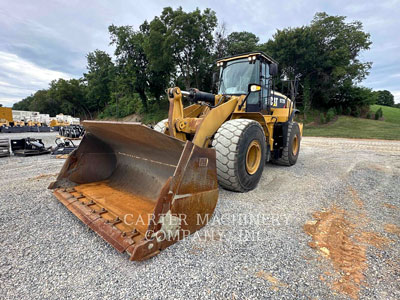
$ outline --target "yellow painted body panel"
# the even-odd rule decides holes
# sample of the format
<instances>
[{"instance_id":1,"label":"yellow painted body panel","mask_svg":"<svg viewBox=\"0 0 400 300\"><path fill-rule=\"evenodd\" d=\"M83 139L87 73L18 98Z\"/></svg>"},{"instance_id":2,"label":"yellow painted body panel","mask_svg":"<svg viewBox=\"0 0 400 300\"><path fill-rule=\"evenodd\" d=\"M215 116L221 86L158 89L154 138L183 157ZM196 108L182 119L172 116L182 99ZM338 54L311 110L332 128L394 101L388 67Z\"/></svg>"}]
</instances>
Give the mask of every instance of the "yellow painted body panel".
<instances>
[{"instance_id":1,"label":"yellow painted body panel","mask_svg":"<svg viewBox=\"0 0 400 300\"><path fill-rule=\"evenodd\" d=\"M1 119L5 120L9 122L13 122L12 109L7 107L0 107L0 119Z\"/></svg>"},{"instance_id":2,"label":"yellow painted body panel","mask_svg":"<svg viewBox=\"0 0 400 300\"><path fill-rule=\"evenodd\" d=\"M58 121L54 119L52 120L51 120L49 125L50 127L63 126L67 126L71 125L67 122L58 122Z\"/></svg>"},{"instance_id":3,"label":"yellow painted body panel","mask_svg":"<svg viewBox=\"0 0 400 300\"><path fill-rule=\"evenodd\" d=\"M259 122L264 130L267 142L272 150L274 145L273 132L275 123L282 123L287 122L290 115L293 110L293 104L291 100L278 92L274 92L274 95L285 98L286 100L285 108L271 107L271 114L266 114L266 111L258 112L246 112L246 104L240 107L246 97L245 95L237 96L231 96L215 95L214 107L211 108L204 105L196 104L183 108L182 101L182 94L179 88L175 88L168 90L172 92L173 97L169 97L170 104L169 117L167 127L170 135L184 141L187 141L187 134L194 135L192 142L199 147L208 147L212 137L224 122L230 119L251 119ZM302 136L303 128L303 124L299 123L300 133Z\"/></svg>"},{"instance_id":4,"label":"yellow painted body panel","mask_svg":"<svg viewBox=\"0 0 400 300\"><path fill-rule=\"evenodd\" d=\"M215 108L210 110L209 112L204 118L197 129L196 133L193 140L194 144L200 147L205 147L209 145L211 138L219 128L228 118L237 105L238 99L233 97L232 99L220 105Z\"/></svg>"},{"instance_id":5,"label":"yellow painted body panel","mask_svg":"<svg viewBox=\"0 0 400 300\"><path fill-rule=\"evenodd\" d=\"M36 121L28 121L27 124L27 126L41 126L41 123Z\"/></svg>"}]
</instances>

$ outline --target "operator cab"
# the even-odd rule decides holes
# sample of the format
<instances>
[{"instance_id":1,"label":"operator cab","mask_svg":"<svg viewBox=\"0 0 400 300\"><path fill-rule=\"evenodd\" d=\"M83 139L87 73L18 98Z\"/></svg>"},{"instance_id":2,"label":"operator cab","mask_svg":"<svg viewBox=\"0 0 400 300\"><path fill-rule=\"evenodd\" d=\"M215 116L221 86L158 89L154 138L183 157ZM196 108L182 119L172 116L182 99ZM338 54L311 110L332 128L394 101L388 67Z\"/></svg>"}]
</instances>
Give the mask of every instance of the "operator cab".
<instances>
[{"instance_id":1,"label":"operator cab","mask_svg":"<svg viewBox=\"0 0 400 300\"><path fill-rule=\"evenodd\" d=\"M218 94L227 95L247 95L246 106L246 112L259 112L267 110L270 102L270 108L275 102L275 97L277 101L275 108L286 106L287 97L280 95L273 95L271 99L272 83L272 77L278 73L278 66L277 62L263 52L251 52L231 57L223 58L217 61L217 66L220 67L219 74L219 83ZM249 85L254 85L262 87L256 91L249 91ZM282 103L284 99L285 104ZM268 101L270 98L272 101Z\"/></svg>"}]
</instances>

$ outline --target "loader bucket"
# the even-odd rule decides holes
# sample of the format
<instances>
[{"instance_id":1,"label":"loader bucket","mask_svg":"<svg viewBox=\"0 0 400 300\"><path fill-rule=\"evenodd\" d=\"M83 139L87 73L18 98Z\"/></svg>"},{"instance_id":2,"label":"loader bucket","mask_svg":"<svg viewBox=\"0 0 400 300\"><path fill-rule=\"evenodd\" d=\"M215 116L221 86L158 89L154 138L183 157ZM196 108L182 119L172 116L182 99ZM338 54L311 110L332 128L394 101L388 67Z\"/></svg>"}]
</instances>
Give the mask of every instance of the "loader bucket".
<instances>
[{"instance_id":1,"label":"loader bucket","mask_svg":"<svg viewBox=\"0 0 400 300\"><path fill-rule=\"evenodd\" d=\"M185 142L158 132L138 123L85 121L84 125L86 133L77 149L69 156L55 182L51 183L49 188L54 190L55 196L75 215L119 251L128 253L131 260L144 260L157 254L163 249L204 226L212 215L218 199L218 188L216 170L216 157L215 150L198 147L189 141Z\"/></svg>"}]
</instances>

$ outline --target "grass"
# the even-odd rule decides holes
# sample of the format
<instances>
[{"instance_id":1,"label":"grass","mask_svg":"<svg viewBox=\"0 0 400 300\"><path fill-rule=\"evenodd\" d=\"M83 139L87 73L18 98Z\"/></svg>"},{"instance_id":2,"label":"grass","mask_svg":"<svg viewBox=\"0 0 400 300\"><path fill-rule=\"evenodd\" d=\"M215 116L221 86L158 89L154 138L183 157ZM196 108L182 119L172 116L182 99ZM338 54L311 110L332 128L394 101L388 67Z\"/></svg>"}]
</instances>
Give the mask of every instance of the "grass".
<instances>
[{"instance_id":1,"label":"grass","mask_svg":"<svg viewBox=\"0 0 400 300\"><path fill-rule=\"evenodd\" d=\"M388 116L388 119L386 119L385 111L383 111L383 115L386 121L380 121L344 116L339 116L336 122L323 125L308 125L306 124L303 132L304 136L336 137L351 138L379 139L394 140L400 140L400 121L396 122L388 121L391 120L396 120L395 118L396 112L394 113L393 118ZM398 110L399 117L400 119L400 109L394 108Z\"/></svg>"},{"instance_id":2,"label":"grass","mask_svg":"<svg viewBox=\"0 0 400 300\"><path fill-rule=\"evenodd\" d=\"M400 124L400 108L392 107L377 105L372 105L370 108L370 110L374 113L380 108L382 108L384 121L387 122L398 124Z\"/></svg>"}]
</instances>

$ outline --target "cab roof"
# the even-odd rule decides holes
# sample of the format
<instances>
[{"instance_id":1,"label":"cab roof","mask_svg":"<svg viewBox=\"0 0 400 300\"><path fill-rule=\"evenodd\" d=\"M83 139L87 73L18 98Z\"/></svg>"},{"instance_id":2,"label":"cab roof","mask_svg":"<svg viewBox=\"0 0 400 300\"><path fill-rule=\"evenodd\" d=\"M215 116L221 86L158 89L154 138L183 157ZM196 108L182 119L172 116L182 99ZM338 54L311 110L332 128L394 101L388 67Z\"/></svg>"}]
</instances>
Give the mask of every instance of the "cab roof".
<instances>
[{"instance_id":1,"label":"cab roof","mask_svg":"<svg viewBox=\"0 0 400 300\"><path fill-rule=\"evenodd\" d=\"M268 62L278 64L274 59L265 53L261 51L257 51L253 52L249 52L235 55L218 59L217 62L217 63L230 61L240 59L245 58L256 55L256 56L260 56L267 60Z\"/></svg>"}]
</instances>

